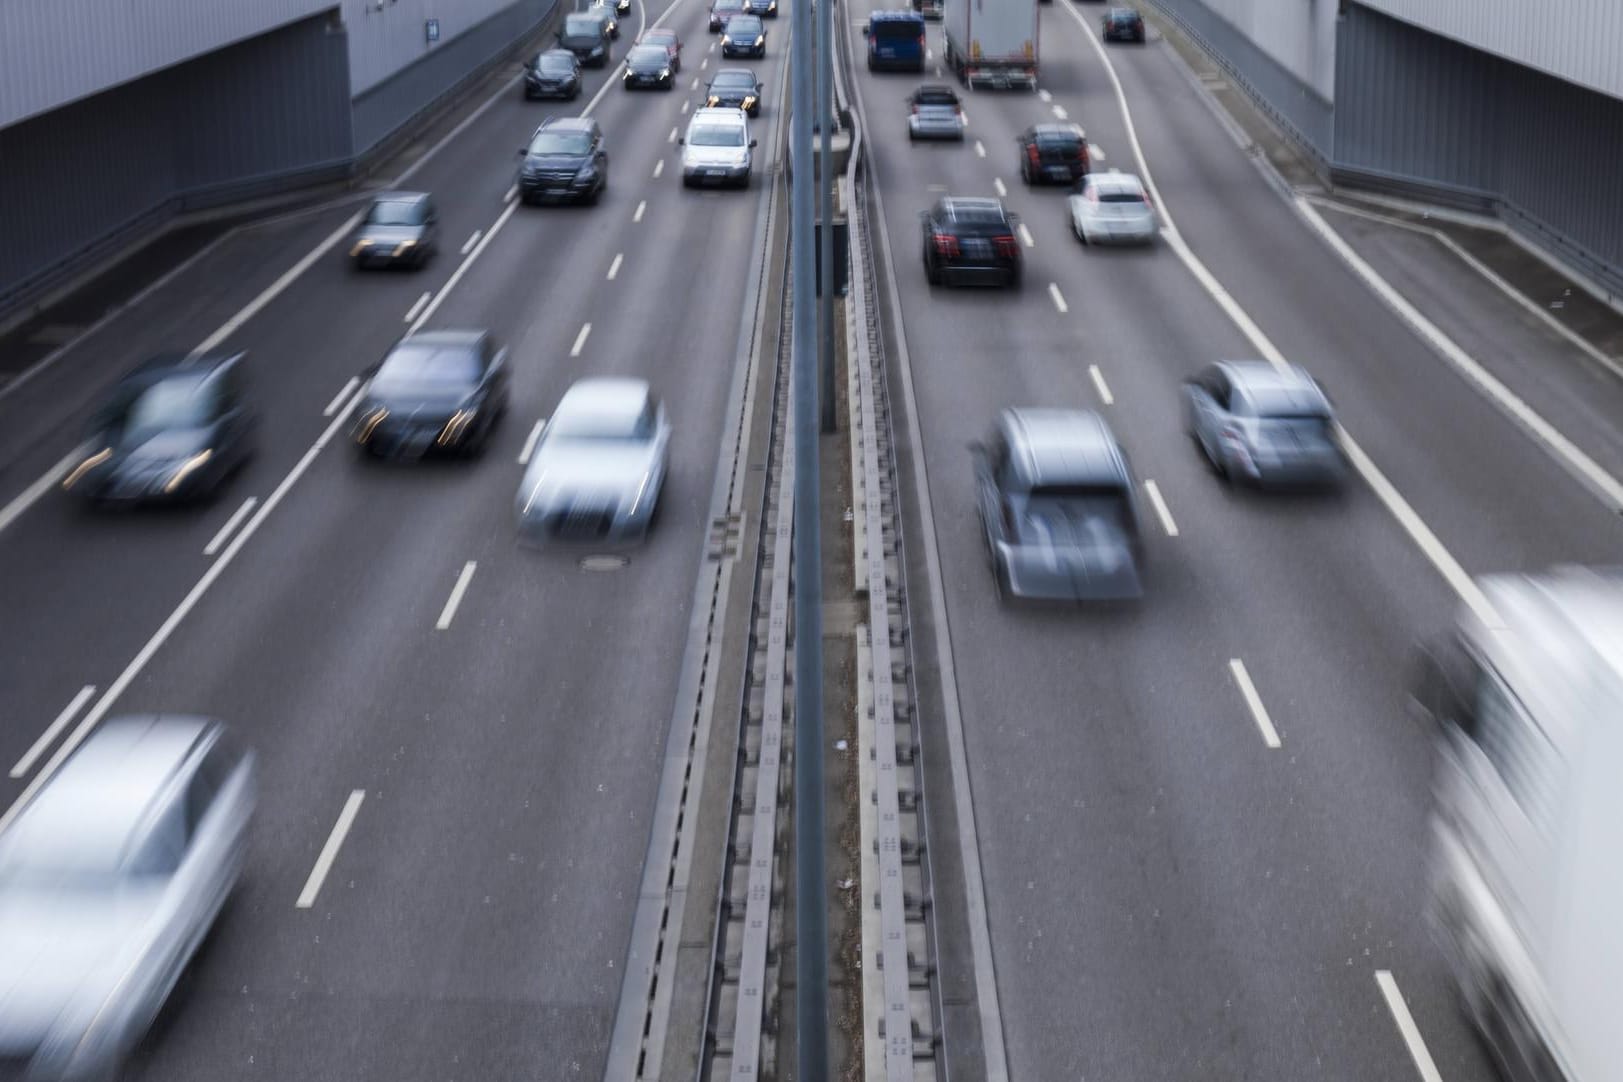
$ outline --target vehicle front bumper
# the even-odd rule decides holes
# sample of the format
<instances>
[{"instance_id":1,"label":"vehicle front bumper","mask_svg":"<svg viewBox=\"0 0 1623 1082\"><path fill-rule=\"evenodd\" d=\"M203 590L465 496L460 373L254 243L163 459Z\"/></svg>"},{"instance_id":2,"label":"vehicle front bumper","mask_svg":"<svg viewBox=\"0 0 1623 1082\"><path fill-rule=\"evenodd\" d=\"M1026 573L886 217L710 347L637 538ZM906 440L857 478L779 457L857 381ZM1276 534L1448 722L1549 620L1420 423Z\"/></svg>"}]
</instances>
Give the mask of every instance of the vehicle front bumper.
<instances>
[{"instance_id":1,"label":"vehicle front bumper","mask_svg":"<svg viewBox=\"0 0 1623 1082\"><path fill-rule=\"evenodd\" d=\"M623 83L627 88L648 89L671 88L674 84L674 73L664 75L652 74L636 74L628 72L623 78Z\"/></svg>"},{"instance_id":2,"label":"vehicle front bumper","mask_svg":"<svg viewBox=\"0 0 1623 1082\"><path fill-rule=\"evenodd\" d=\"M721 51L723 58L761 58L765 56L765 45L764 41L747 45L734 44L730 42L723 44Z\"/></svg>"},{"instance_id":3,"label":"vehicle front bumper","mask_svg":"<svg viewBox=\"0 0 1623 1082\"><path fill-rule=\"evenodd\" d=\"M697 165L683 167L683 181L691 185L716 184L737 184L747 180L751 170L749 165Z\"/></svg>"},{"instance_id":4,"label":"vehicle front bumper","mask_svg":"<svg viewBox=\"0 0 1623 1082\"><path fill-rule=\"evenodd\" d=\"M535 99L558 98L567 99L579 92L579 82L575 80L547 82L533 82L527 80L525 84L525 94L527 98Z\"/></svg>"},{"instance_id":5,"label":"vehicle front bumper","mask_svg":"<svg viewBox=\"0 0 1623 1082\"><path fill-rule=\"evenodd\" d=\"M526 201L567 201L584 199L590 196L598 182L596 174L588 179L581 179L579 174L567 177L520 177L519 184L520 196Z\"/></svg>"}]
</instances>

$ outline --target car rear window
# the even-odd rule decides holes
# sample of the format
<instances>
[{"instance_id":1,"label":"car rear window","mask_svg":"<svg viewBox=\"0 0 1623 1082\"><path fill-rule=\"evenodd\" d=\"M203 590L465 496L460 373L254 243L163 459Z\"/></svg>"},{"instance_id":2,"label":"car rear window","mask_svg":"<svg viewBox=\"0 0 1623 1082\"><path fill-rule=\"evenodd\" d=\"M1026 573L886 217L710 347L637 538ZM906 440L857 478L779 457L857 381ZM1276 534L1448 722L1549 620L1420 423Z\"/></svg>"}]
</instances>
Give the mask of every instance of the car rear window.
<instances>
[{"instance_id":1,"label":"car rear window","mask_svg":"<svg viewBox=\"0 0 1623 1082\"><path fill-rule=\"evenodd\" d=\"M1314 401L1310 394L1302 392L1292 393L1280 388L1268 388L1260 390L1248 390L1244 396L1251 406L1254 415L1261 418L1287 420L1323 419L1328 415L1323 406Z\"/></svg>"},{"instance_id":2,"label":"car rear window","mask_svg":"<svg viewBox=\"0 0 1623 1082\"><path fill-rule=\"evenodd\" d=\"M597 15L589 14L571 14L565 18L564 25L566 34L591 36L599 33L602 25L601 21Z\"/></svg>"},{"instance_id":3,"label":"car rear window","mask_svg":"<svg viewBox=\"0 0 1623 1082\"><path fill-rule=\"evenodd\" d=\"M920 104L957 106L958 102L956 94L950 88L922 88L914 94L914 100Z\"/></svg>"},{"instance_id":4,"label":"car rear window","mask_svg":"<svg viewBox=\"0 0 1623 1082\"><path fill-rule=\"evenodd\" d=\"M900 20L880 20L871 22L870 29L872 36L881 39L896 39L915 40L924 33L922 21Z\"/></svg>"},{"instance_id":5,"label":"car rear window","mask_svg":"<svg viewBox=\"0 0 1623 1082\"><path fill-rule=\"evenodd\" d=\"M1103 203L1126 204L1142 204L1144 200L1142 194L1134 192L1119 191L1104 191L1100 193L1099 200Z\"/></svg>"},{"instance_id":6,"label":"car rear window","mask_svg":"<svg viewBox=\"0 0 1623 1082\"><path fill-rule=\"evenodd\" d=\"M1035 134L1035 142L1040 146L1057 146L1074 147L1082 141L1082 137L1073 132L1066 132L1044 131L1039 130Z\"/></svg>"},{"instance_id":7,"label":"car rear window","mask_svg":"<svg viewBox=\"0 0 1623 1082\"><path fill-rule=\"evenodd\" d=\"M1011 227L1006 217L996 210L984 210L976 208L967 210L961 209L955 211L950 220L957 227L958 231L970 235L979 235L1002 234L1010 232Z\"/></svg>"}]
</instances>

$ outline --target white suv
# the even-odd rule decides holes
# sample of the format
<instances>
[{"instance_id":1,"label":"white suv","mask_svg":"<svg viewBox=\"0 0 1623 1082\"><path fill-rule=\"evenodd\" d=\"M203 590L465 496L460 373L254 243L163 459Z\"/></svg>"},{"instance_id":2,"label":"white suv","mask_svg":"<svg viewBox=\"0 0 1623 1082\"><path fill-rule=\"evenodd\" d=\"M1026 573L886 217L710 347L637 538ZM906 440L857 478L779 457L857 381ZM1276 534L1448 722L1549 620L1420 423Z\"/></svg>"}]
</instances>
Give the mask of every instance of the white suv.
<instances>
[{"instance_id":1,"label":"white suv","mask_svg":"<svg viewBox=\"0 0 1623 1082\"><path fill-rule=\"evenodd\" d=\"M753 150L757 141L749 136L747 115L742 108L705 107L693 112L683 141L682 164L684 186L692 186L710 183L732 183L744 188L750 184Z\"/></svg>"}]
</instances>

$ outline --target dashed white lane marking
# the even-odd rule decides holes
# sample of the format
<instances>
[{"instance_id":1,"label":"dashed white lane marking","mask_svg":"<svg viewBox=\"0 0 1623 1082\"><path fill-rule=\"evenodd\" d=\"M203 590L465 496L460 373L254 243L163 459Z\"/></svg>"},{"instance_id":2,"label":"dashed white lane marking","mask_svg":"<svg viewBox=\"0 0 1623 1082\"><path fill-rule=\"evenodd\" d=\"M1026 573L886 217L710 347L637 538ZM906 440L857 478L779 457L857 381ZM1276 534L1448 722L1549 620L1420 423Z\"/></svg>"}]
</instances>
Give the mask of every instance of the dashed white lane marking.
<instances>
[{"instance_id":1,"label":"dashed white lane marking","mask_svg":"<svg viewBox=\"0 0 1623 1082\"><path fill-rule=\"evenodd\" d=\"M660 158L656 163L652 174L653 178L659 178L662 174L664 166L664 160Z\"/></svg>"},{"instance_id":2,"label":"dashed white lane marking","mask_svg":"<svg viewBox=\"0 0 1623 1082\"><path fill-rule=\"evenodd\" d=\"M403 317L403 322L410 323L414 320L424 307L428 304L432 297L432 291L424 291Z\"/></svg>"},{"instance_id":3,"label":"dashed white lane marking","mask_svg":"<svg viewBox=\"0 0 1623 1082\"><path fill-rule=\"evenodd\" d=\"M1104 161L1107 157L1106 152L1096 144L1089 143L1089 155L1092 160Z\"/></svg>"},{"instance_id":4,"label":"dashed white lane marking","mask_svg":"<svg viewBox=\"0 0 1623 1082\"><path fill-rule=\"evenodd\" d=\"M634 222L640 222L643 218L646 208L646 199L639 202L634 212L633 219Z\"/></svg>"},{"instance_id":5,"label":"dashed white lane marking","mask_svg":"<svg viewBox=\"0 0 1623 1082\"><path fill-rule=\"evenodd\" d=\"M982 158L986 158L986 150L982 141L976 140L974 144L974 148L977 155Z\"/></svg>"},{"instance_id":6,"label":"dashed white lane marking","mask_svg":"<svg viewBox=\"0 0 1623 1082\"><path fill-rule=\"evenodd\" d=\"M714 53L716 46L716 42L711 42L707 50L710 53Z\"/></svg>"},{"instance_id":7,"label":"dashed white lane marking","mask_svg":"<svg viewBox=\"0 0 1623 1082\"><path fill-rule=\"evenodd\" d=\"M203 555L213 557L224 545L232 533L251 512L258 503L257 497L249 497L227 521L207 544L203 551Z\"/></svg>"},{"instance_id":8,"label":"dashed white lane marking","mask_svg":"<svg viewBox=\"0 0 1623 1082\"><path fill-rule=\"evenodd\" d=\"M673 126L667 138L667 143L675 143L679 136L679 126Z\"/></svg>"},{"instance_id":9,"label":"dashed white lane marking","mask_svg":"<svg viewBox=\"0 0 1623 1082\"><path fill-rule=\"evenodd\" d=\"M703 70L707 68L708 64L708 58L701 60L700 68Z\"/></svg>"},{"instance_id":10,"label":"dashed white lane marking","mask_svg":"<svg viewBox=\"0 0 1623 1082\"><path fill-rule=\"evenodd\" d=\"M1145 480L1144 485L1147 494L1168 537L1179 537L1179 530L1162 495L1158 485L1154 480Z\"/></svg>"},{"instance_id":11,"label":"dashed white lane marking","mask_svg":"<svg viewBox=\"0 0 1623 1082\"><path fill-rule=\"evenodd\" d=\"M994 178L994 188L1000 197L1007 197L1007 189L1001 178Z\"/></svg>"},{"instance_id":12,"label":"dashed white lane marking","mask_svg":"<svg viewBox=\"0 0 1623 1082\"><path fill-rule=\"evenodd\" d=\"M1068 312L1068 306L1056 283L1049 283L1048 290L1053 303L1061 314Z\"/></svg>"},{"instance_id":13,"label":"dashed white lane marking","mask_svg":"<svg viewBox=\"0 0 1623 1082\"><path fill-rule=\"evenodd\" d=\"M546 426L547 420L543 418L536 421L525 442L517 459L518 465L527 465Z\"/></svg>"},{"instance_id":14,"label":"dashed white lane marking","mask_svg":"<svg viewBox=\"0 0 1623 1082\"><path fill-rule=\"evenodd\" d=\"M1114 399L1101 371L1097 365L1089 365L1090 376L1103 403L1108 406L1114 404Z\"/></svg>"},{"instance_id":15,"label":"dashed white lane marking","mask_svg":"<svg viewBox=\"0 0 1623 1082\"><path fill-rule=\"evenodd\" d=\"M296 902L296 908L307 909L313 905L364 800L365 790L352 790L346 801L335 825L320 853L307 881Z\"/></svg>"},{"instance_id":16,"label":"dashed white lane marking","mask_svg":"<svg viewBox=\"0 0 1623 1082\"><path fill-rule=\"evenodd\" d=\"M1267 747L1274 750L1282 746L1277 732L1242 660L1235 658L1230 660L1229 667L1234 679L1242 694Z\"/></svg>"},{"instance_id":17,"label":"dashed white lane marking","mask_svg":"<svg viewBox=\"0 0 1623 1082\"><path fill-rule=\"evenodd\" d=\"M456 581L436 623L436 630L447 630L451 625L457 610L476 570L477 562L469 560L463 567Z\"/></svg>"},{"instance_id":18,"label":"dashed white lane marking","mask_svg":"<svg viewBox=\"0 0 1623 1082\"><path fill-rule=\"evenodd\" d=\"M623 261L623 254L617 253L613 259L607 272L607 280L613 281L617 276Z\"/></svg>"},{"instance_id":19,"label":"dashed white lane marking","mask_svg":"<svg viewBox=\"0 0 1623 1082\"><path fill-rule=\"evenodd\" d=\"M1442 1082L1442 1078L1427 1048L1409 1009L1390 971L1377 969L1375 978L1419 1074L1424 1082Z\"/></svg>"},{"instance_id":20,"label":"dashed white lane marking","mask_svg":"<svg viewBox=\"0 0 1623 1082\"><path fill-rule=\"evenodd\" d=\"M1026 224L1022 222L1018 227L1018 232L1024 244L1029 248L1035 246L1035 242L1033 237Z\"/></svg>"},{"instance_id":21,"label":"dashed white lane marking","mask_svg":"<svg viewBox=\"0 0 1623 1082\"><path fill-rule=\"evenodd\" d=\"M690 104L690 103L686 101L682 101L679 111L683 114L687 114Z\"/></svg>"},{"instance_id":22,"label":"dashed white lane marking","mask_svg":"<svg viewBox=\"0 0 1623 1082\"><path fill-rule=\"evenodd\" d=\"M1053 115L1058 119L1062 121L1068 119L1068 113L1064 107L1056 104L1052 108Z\"/></svg>"},{"instance_id":23,"label":"dashed white lane marking","mask_svg":"<svg viewBox=\"0 0 1623 1082\"><path fill-rule=\"evenodd\" d=\"M476 229L460 249L460 254L465 256L479 240L483 233L482 229Z\"/></svg>"},{"instance_id":24,"label":"dashed white lane marking","mask_svg":"<svg viewBox=\"0 0 1623 1082\"><path fill-rule=\"evenodd\" d=\"M1046 89L1040 89L1038 92L1039 99L1046 104L1052 102L1052 93Z\"/></svg>"},{"instance_id":25,"label":"dashed white lane marking","mask_svg":"<svg viewBox=\"0 0 1623 1082\"><path fill-rule=\"evenodd\" d=\"M695 76L690 85L690 90L697 90L700 82L699 78Z\"/></svg>"},{"instance_id":26,"label":"dashed white lane marking","mask_svg":"<svg viewBox=\"0 0 1623 1082\"><path fill-rule=\"evenodd\" d=\"M59 714L11 770L9 776L14 779L23 777L86 703L95 694L96 688L92 685L85 685Z\"/></svg>"},{"instance_id":27,"label":"dashed white lane marking","mask_svg":"<svg viewBox=\"0 0 1623 1082\"><path fill-rule=\"evenodd\" d=\"M322 417L330 417L340 409L359 385L360 381L358 377L351 377L327 405L322 412Z\"/></svg>"},{"instance_id":28,"label":"dashed white lane marking","mask_svg":"<svg viewBox=\"0 0 1623 1082\"><path fill-rule=\"evenodd\" d=\"M503 200L504 203L512 203L517 195L517 184L515 183L505 192Z\"/></svg>"},{"instance_id":29,"label":"dashed white lane marking","mask_svg":"<svg viewBox=\"0 0 1623 1082\"><path fill-rule=\"evenodd\" d=\"M592 324L588 322L583 324L575 339L570 351L570 357L579 357L591 331Z\"/></svg>"}]
</instances>

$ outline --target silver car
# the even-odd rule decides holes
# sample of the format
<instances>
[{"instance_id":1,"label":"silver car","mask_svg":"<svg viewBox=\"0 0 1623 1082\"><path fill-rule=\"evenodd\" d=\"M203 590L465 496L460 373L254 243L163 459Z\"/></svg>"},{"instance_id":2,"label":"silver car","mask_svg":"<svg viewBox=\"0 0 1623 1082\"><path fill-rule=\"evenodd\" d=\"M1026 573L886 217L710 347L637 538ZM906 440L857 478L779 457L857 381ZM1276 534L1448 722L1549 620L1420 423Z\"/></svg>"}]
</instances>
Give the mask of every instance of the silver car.
<instances>
[{"instance_id":1,"label":"silver car","mask_svg":"<svg viewBox=\"0 0 1623 1082\"><path fill-rule=\"evenodd\" d=\"M965 124L960 101L955 91L949 86L938 84L928 84L919 87L907 100L909 106L908 123L910 140L929 139L964 140Z\"/></svg>"},{"instance_id":2,"label":"silver car","mask_svg":"<svg viewBox=\"0 0 1623 1082\"><path fill-rule=\"evenodd\" d=\"M56 1078L110 1074L142 1037L207 933L239 875L254 797L253 756L237 748L220 723L196 717L148 716L113 719L102 724L28 802L0 838L0 1057L32 1058L33 1077Z\"/></svg>"},{"instance_id":3,"label":"silver car","mask_svg":"<svg viewBox=\"0 0 1623 1082\"><path fill-rule=\"evenodd\" d=\"M570 538L601 541L636 540L646 535L655 518L666 473L670 428L662 402L645 381L620 378L594 378L577 381L564 395L542 433L515 498L515 509L520 532L531 539Z\"/></svg>"},{"instance_id":4,"label":"silver car","mask_svg":"<svg viewBox=\"0 0 1623 1082\"><path fill-rule=\"evenodd\" d=\"M1092 411L1053 409L1004 409L987 442L973 444L979 512L988 556L999 596L1064 600L1119 600L1140 597L1143 552L1134 485L1126 457L1106 423Z\"/></svg>"},{"instance_id":5,"label":"silver car","mask_svg":"<svg viewBox=\"0 0 1623 1082\"><path fill-rule=\"evenodd\" d=\"M757 140L750 138L747 115L742 108L704 107L694 110L685 135L681 140L683 185L691 187L707 183L730 184L747 187L751 180L752 152Z\"/></svg>"},{"instance_id":6,"label":"silver car","mask_svg":"<svg viewBox=\"0 0 1623 1082\"><path fill-rule=\"evenodd\" d=\"M1069 198L1069 215L1073 234L1085 244L1105 242L1130 243L1151 243L1160 229L1158 217L1142 182L1136 175L1128 173L1089 173L1079 180Z\"/></svg>"},{"instance_id":7,"label":"silver car","mask_svg":"<svg viewBox=\"0 0 1623 1082\"><path fill-rule=\"evenodd\" d=\"M1299 367L1280 369L1265 361L1226 361L1213 364L1183 384L1186 427L1219 476L1260 485L1327 484L1340 480L1345 471L1345 459L1337 439L1333 409L1327 397L1312 377Z\"/></svg>"}]
</instances>

